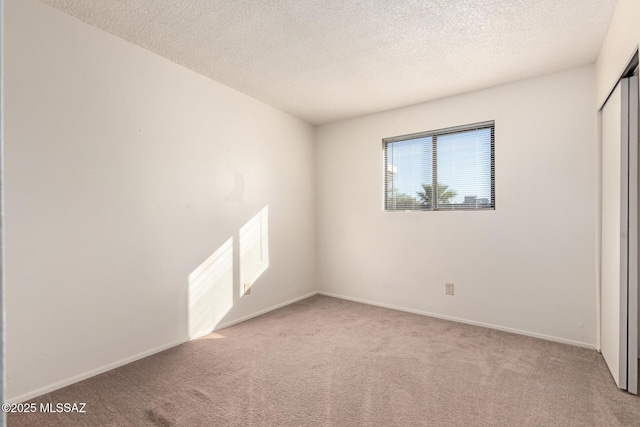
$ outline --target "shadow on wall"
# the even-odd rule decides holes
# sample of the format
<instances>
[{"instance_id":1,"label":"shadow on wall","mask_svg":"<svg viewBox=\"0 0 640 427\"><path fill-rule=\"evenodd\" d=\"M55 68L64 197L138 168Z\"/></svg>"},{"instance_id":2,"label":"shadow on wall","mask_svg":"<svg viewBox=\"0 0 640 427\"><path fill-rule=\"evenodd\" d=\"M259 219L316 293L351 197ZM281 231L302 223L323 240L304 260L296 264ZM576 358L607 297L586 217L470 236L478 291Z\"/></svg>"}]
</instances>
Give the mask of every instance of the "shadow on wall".
<instances>
[{"instance_id":1,"label":"shadow on wall","mask_svg":"<svg viewBox=\"0 0 640 427\"><path fill-rule=\"evenodd\" d=\"M211 333L234 305L234 282L233 278L234 262L234 240L232 236L188 276L188 331L189 339L194 339ZM268 223L268 204L249 221L239 229L239 258L240 284L239 288L241 297L248 293L253 285L269 266Z\"/></svg>"}]
</instances>

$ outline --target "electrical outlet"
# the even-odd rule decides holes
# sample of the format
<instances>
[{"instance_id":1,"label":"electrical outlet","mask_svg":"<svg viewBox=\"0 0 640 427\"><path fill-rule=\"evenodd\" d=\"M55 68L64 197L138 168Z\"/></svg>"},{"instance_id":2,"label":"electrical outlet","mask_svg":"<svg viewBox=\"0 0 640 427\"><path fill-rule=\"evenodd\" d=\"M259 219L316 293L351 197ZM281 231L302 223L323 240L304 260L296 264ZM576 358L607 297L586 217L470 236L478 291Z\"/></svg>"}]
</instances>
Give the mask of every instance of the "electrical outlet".
<instances>
[{"instance_id":1,"label":"electrical outlet","mask_svg":"<svg viewBox=\"0 0 640 427\"><path fill-rule=\"evenodd\" d=\"M245 283L244 286L244 295L247 295L251 293L251 285L249 283Z\"/></svg>"},{"instance_id":2,"label":"electrical outlet","mask_svg":"<svg viewBox=\"0 0 640 427\"><path fill-rule=\"evenodd\" d=\"M447 283L449 282L445 283L445 294L453 296L454 294L454 283Z\"/></svg>"}]
</instances>

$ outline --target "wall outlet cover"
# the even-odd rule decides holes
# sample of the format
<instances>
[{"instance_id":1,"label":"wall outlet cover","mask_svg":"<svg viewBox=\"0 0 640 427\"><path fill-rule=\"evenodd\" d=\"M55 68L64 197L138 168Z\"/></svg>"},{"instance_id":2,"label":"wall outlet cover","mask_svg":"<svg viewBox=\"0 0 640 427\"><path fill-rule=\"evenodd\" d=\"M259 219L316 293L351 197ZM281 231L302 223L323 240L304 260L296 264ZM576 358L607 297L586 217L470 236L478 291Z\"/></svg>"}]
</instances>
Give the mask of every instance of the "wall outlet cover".
<instances>
[{"instance_id":1,"label":"wall outlet cover","mask_svg":"<svg viewBox=\"0 0 640 427\"><path fill-rule=\"evenodd\" d=\"M448 295L454 295L454 283L447 282L446 284L445 282L445 294Z\"/></svg>"}]
</instances>

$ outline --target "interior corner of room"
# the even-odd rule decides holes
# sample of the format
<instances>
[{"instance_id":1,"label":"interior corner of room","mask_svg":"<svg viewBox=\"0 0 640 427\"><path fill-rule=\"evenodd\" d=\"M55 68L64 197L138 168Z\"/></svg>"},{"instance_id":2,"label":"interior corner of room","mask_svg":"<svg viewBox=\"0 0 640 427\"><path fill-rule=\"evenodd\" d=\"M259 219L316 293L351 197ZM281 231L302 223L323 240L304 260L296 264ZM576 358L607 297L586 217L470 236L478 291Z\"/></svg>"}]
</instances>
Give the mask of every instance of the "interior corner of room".
<instances>
[{"instance_id":1,"label":"interior corner of room","mask_svg":"<svg viewBox=\"0 0 640 427\"><path fill-rule=\"evenodd\" d=\"M618 0L601 44L590 60L535 75L514 75L496 83L377 110L350 110L351 104L335 93L336 111L322 107L297 115L206 76L195 62L191 69L97 27L88 16L74 17L60 9L66 1L4 0L2 18L2 268L6 380L1 401L22 402L319 294L600 351L618 388L637 395L640 351L639 233L638 110L638 46L640 42L640 1ZM495 205L492 209L395 212L384 209L384 139L491 121L495 126L495 170ZM297 52L282 48L272 60ZM305 71L318 78L329 68ZM229 62L242 57L229 51ZM380 92L393 99L392 89Z\"/></svg>"}]
</instances>

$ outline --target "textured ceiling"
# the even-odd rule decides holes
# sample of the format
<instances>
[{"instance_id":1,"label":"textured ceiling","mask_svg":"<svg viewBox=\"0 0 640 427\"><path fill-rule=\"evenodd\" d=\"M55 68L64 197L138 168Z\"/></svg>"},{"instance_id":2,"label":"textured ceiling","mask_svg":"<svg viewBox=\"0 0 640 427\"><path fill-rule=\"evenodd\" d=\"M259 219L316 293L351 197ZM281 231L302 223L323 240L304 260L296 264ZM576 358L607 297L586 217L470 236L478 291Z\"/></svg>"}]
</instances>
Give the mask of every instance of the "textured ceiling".
<instances>
[{"instance_id":1,"label":"textured ceiling","mask_svg":"<svg viewBox=\"0 0 640 427\"><path fill-rule=\"evenodd\" d=\"M594 62L607 29L617 0L254 0L41 0L60 10L313 124L319 124L425 101Z\"/></svg>"}]
</instances>

